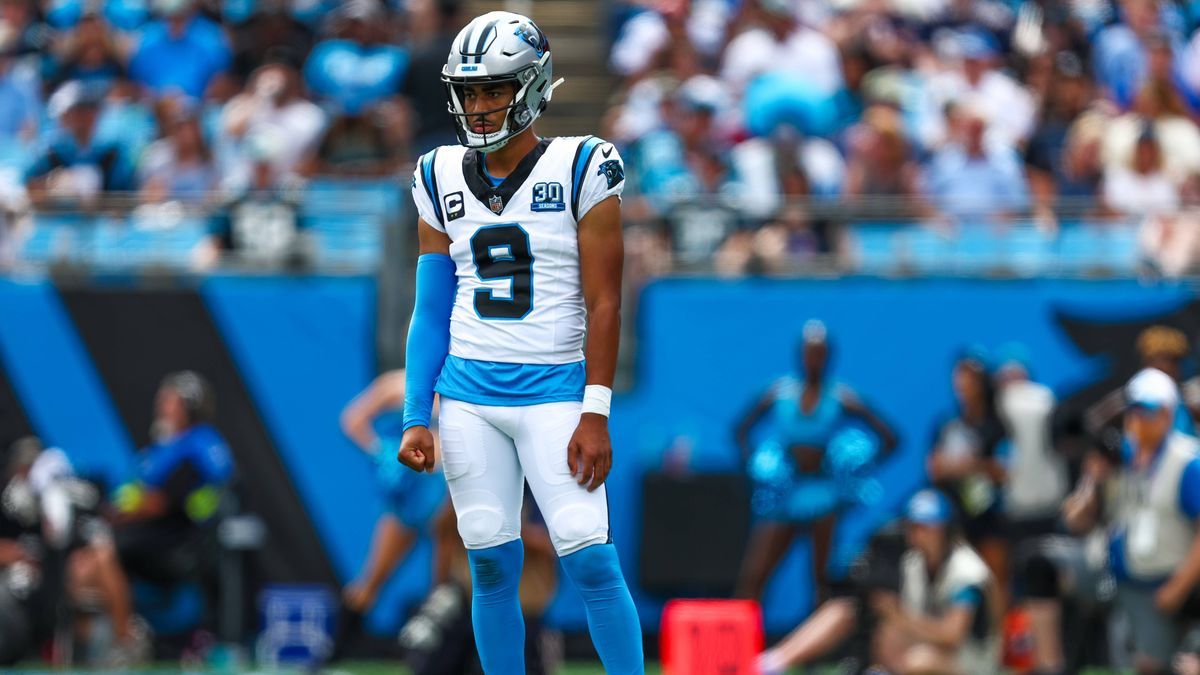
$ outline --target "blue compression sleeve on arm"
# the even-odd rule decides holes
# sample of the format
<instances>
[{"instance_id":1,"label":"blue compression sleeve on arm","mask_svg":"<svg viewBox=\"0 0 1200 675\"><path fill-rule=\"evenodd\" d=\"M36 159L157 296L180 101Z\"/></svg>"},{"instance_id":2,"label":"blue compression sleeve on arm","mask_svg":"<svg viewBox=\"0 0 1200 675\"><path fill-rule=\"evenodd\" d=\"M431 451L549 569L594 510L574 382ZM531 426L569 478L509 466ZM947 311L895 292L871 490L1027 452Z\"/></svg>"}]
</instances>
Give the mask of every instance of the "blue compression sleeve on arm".
<instances>
[{"instance_id":1,"label":"blue compression sleeve on arm","mask_svg":"<svg viewBox=\"0 0 1200 675\"><path fill-rule=\"evenodd\" d=\"M429 426L435 385L449 351L450 333L450 320L456 289L456 268L451 258L444 254L425 254L418 258L416 274L416 294L413 313L408 332L406 354L406 385L403 417L405 430L414 426Z\"/></svg>"}]
</instances>

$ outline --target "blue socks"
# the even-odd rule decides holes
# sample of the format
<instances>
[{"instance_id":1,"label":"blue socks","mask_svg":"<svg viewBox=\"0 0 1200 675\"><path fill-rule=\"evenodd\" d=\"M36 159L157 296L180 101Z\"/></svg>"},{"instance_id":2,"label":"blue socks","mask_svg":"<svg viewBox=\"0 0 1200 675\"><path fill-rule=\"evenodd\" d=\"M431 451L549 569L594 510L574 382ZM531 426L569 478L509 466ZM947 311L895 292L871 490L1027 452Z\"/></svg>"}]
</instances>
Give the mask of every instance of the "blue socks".
<instances>
[{"instance_id":1,"label":"blue socks","mask_svg":"<svg viewBox=\"0 0 1200 675\"><path fill-rule=\"evenodd\" d=\"M525 628L518 593L523 563L523 544L520 538L501 545L481 550L468 550L472 579L472 620L477 650L484 672L488 675L525 675Z\"/></svg>"},{"instance_id":2,"label":"blue socks","mask_svg":"<svg viewBox=\"0 0 1200 675\"><path fill-rule=\"evenodd\" d=\"M593 545L560 558L564 570L579 590L584 601L591 637L607 674L614 675L642 675L644 671L642 635L638 615L620 568L615 547L611 544Z\"/></svg>"},{"instance_id":3,"label":"blue socks","mask_svg":"<svg viewBox=\"0 0 1200 675\"><path fill-rule=\"evenodd\" d=\"M638 616L621 571L614 545L594 545L560 558L563 569L579 590L584 602L591 636L606 672L612 675L644 675L642 633ZM523 563L523 543L518 539L499 546L468 552L472 576L472 618L477 650L486 675L524 675L525 630L518 593Z\"/></svg>"}]
</instances>

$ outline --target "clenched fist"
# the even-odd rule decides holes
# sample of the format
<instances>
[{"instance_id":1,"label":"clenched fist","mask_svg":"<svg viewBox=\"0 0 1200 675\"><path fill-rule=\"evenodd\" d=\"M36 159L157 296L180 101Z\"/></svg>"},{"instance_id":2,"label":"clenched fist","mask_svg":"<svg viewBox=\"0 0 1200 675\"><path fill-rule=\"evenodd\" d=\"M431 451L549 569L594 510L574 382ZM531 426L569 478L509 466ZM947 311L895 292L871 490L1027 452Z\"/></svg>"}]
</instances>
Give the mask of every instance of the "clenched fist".
<instances>
[{"instance_id":1,"label":"clenched fist","mask_svg":"<svg viewBox=\"0 0 1200 675\"><path fill-rule=\"evenodd\" d=\"M433 433L425 426L413 426L404 432L397 457L398 461L410 469L420 472L433 472L436 460L436 454Z\"/></svg>"}]
</instances>

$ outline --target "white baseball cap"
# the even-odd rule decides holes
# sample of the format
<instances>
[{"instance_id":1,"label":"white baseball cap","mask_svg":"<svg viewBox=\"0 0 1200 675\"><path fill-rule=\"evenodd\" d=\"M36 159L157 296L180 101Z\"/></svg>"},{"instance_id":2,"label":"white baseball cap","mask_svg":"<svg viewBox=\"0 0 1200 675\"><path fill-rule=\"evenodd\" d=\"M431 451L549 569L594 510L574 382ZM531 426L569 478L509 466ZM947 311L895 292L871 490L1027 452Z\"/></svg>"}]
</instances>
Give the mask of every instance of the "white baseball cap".
<instances>
[{"instance_id":1,"label":"white baseball cap","mask_svg":"<svg viewBox=\"0 0 1200 675\"><path fill-rule=\"evenodd\" d=\"M1136 374L1128 383L1125 390L1127 405L1152 409L1167 408L1175 408L1179 400L1178 386L1172 378L1162 371L1154 368L1145 368Z\"/></svg>"}]
</instances>

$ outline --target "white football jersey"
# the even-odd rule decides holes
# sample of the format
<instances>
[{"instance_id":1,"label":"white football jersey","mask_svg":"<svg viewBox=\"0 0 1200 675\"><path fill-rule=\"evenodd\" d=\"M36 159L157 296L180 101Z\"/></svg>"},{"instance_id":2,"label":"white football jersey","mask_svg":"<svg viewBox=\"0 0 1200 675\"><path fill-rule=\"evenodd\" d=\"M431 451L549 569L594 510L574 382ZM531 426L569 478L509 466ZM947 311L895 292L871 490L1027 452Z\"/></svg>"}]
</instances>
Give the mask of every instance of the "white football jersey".
<instances>
[{"instance_id":1,"label":"white football jersey","mask_svg":"<svg viewBox=\"0 0 1200 675\"><path fill-rule=\"evenodd\" d=\"M450 356L468 360L508 364L568 364L582 361L587 316L580 282L577 223L596 204L623 191L623 164L614 146L596 137L566 137L542 140L497 187L486 174L480 153L461 146L442 146L420 158L411 191L420 217L429 225L450 235L450 253L457 269L457 293L451 320Z\"/></svg>"}]
</instances>

